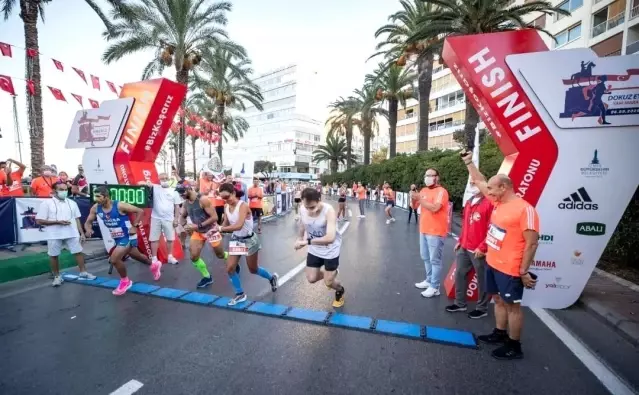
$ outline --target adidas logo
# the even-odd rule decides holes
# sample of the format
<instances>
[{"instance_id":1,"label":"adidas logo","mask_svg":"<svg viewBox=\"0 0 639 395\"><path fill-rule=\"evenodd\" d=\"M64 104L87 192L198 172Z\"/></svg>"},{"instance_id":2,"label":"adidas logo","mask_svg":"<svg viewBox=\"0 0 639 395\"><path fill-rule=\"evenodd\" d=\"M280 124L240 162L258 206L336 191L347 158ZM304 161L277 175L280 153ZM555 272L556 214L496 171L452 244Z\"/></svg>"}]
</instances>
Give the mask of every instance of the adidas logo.
<instances>
[{"instance_id":1,"label":"adidas logo","mask_svg":"<svg viewBox=\"0 0 639 395\"><path fill-rule=\"evenodd\" d=\"M592 202L592 200L587 192L583 186L566 198L562 202L558 204L558 208L564 210L598 210L598 204Z\"/></svg>"}]
</instances>

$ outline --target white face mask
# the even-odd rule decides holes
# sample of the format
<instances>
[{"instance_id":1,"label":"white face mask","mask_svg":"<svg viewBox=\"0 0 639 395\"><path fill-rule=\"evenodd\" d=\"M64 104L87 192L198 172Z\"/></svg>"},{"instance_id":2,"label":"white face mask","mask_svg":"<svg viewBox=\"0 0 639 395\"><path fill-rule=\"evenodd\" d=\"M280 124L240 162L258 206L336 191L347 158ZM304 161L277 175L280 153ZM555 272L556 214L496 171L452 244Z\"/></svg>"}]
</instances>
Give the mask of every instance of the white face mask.
<instances>
[{"instance_id":1,"label":"white face mask","mask_svg":"<svg viewBox=\"0 0 639 395\"><path fill-rule=\"evenodd\" d=\"M164 188L168 188L169 186L169 182L164 180L160 181L160 186Z\"/></svg>"},{"instance_id":2,"label":"white face mask","mask_svg":"<svg viewBox=\"0 0 639 395\"><path fill-rule=\"evenodd\" d=\"M49 177L53 174L52 173L50 170L47 170L43 171L43 176L48 177Z\"/></svg>"},{"instance_id":3,"label":"white face mask","mask_svg":"<svg viewBox=\"0 0 639 395\"><path fill-rule=\"evenodd\" d=\"M476 195L481 192L480 191L478 187L476 186L470 186L468 190L472 195Z\"/></svg>"},{"instance_id":4,"label":"white face mask","mask_svg":"<svg viewBox=\"0 0 639 395\"><path fill-rule=\"evenodd\" d=\"M424 184L427 186L431 186L435 184L435 177L431 176L425 176L424 179Z\"/></svg>"}]
</instances>

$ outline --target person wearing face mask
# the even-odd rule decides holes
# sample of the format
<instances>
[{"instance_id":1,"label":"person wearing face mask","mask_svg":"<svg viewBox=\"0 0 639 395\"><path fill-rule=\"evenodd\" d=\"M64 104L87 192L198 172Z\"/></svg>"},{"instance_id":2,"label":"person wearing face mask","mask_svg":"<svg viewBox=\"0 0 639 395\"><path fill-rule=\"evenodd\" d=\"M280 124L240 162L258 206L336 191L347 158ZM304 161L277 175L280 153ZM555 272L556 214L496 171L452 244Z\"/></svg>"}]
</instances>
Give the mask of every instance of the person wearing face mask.
<instances>
[{"instance_id":1,"label":"person wearing face mask","mask_svg":"<svg viewBox=\"0 0 639 395\"><path fill-rule=\"evenodd\" d=\"M409 208L409 212L408 223L410 223L413 212L415 216L415 222L418 223L418 217L417 208L419 207L419 203L420 197L415 184L412 184L410 188L409 195L410 201Z\"/></svg>"},{"instance_id":2,"label":"person wearing face mask","mask_svg":"<svg viewBox=\"0 0 639 395\"><path fill-rule=\"evenodd\" d=\"M453 304L445 308L448 313L467 311L466 292L468 286L467 277L470 270L474 268L477 281L479 297L475 309L468 314L468 318L477 319L487 316L487 308L490 298L486 291L485 270L486 261L485 256L487 251L486 238L493 209L492 203L485 198L477 186L471 181L469 191L473 195L466 203L463 210L463 220L458 243L453 247L456 254L455 291L455 300Z\"/></svg>"},{"instance_id":3,"label":"person wearing face mask","mask_svg":"<svg viewBox=\"0 0 639 395\"><path fill-rule=\"evenodd\" d=\"M439 172L433 168L428 168L425 173L424 180L425 187L420 192L420 204L421 208L420 223L420 255L424 263L426 276L424 281L415 284L416 288L423 289L422 296L429 298L440 295L439 287L441 279L443 246L448 233L449 209L449 195L446 189L439 184Z\"/></svg>"},{"instance_id":4,"label":"person wearing face mask","mask_svg":"<svg viewBox=\"0 0 639 395\"><path fill-rule=\"evenodd\" d=\"M54 276L52 286L56 287L60 286L63 282L59 272L59 256L64 246L74 255L80 271L78 278L80 280L93 280L97 277L89 273L86 270L81 243L86 240L80 221L81 214L77 205L73 200L67 199L67 184L59 181L53 184L55 192L53 198L43 200L37 212L36 219L37 224L44 226L47 238L48 254L50 258L50 262L51 270Z\"/></svg>"},{"instance_id":5,"label":"person wearing face mask","mask_svg":"<svg viewBox=\"0 0 639 395\"><path fill-rule=\"evenodd\" d=\"M175 229L178 225L179 207L181 200L179 196L174 189L170 188L169 178L166 173L160 173L159 176L160 185L152 185L153 189L153 206L151 216L150 231L149 240L151 244L152 256L152 260L153 264L161 264L157 257L157 253L160 237L163 233L167 243L168 257L168 263L173 264L179 264L172 254L173 250L173 243L175 239Z\"/></svg>"},{"instance_id":6,"label":"person wearing face mask","mask_svg":"<svg viewBox=\"0 0 639 395\"><path fill-rule=\"evenodd\" d=\"M33 179L31 183L31 192L33 196L38 197L51 197L53 190L53 185L56 183L57 179L51 167L45 165L41 170L42 175Z\"/></svg>"}]
</instances>

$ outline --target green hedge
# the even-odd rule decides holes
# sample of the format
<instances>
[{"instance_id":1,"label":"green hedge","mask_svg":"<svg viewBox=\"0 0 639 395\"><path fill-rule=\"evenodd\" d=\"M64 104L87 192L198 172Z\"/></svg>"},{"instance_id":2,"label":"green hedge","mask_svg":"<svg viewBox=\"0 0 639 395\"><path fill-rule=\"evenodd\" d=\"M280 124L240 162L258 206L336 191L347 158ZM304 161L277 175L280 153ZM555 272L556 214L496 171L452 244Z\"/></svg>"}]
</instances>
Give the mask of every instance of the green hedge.
<instances>
[{"instance_id":1,"label":"green hedge","mask_svg":"<svg viewBox=\"0 0 639 395\"><path fill-rule=\"evenodd\" d=\"M334 182L351 184L358 181L375 186L387 181L396 191L408 191L411 184L416 183L420 187L423 182L424 171L429 167L434 167L439 171L442 185L447 189L456 210L460 209L468 174L459 156L459 151L453 150L446 151L436 150L410 155L401 154L394 158L380 163L366 166L357 166L341 173L321 176L322 185L330 185ZM634 267L639 269L639 262L634 254L639 248L639 190L638 190L623 216L604 253L604 259ZM485 143L480 146L480 169L482 173L488 176L496 174L503 160L503 156L493 139L486 139Z\"/></svg>"}]
</instances>

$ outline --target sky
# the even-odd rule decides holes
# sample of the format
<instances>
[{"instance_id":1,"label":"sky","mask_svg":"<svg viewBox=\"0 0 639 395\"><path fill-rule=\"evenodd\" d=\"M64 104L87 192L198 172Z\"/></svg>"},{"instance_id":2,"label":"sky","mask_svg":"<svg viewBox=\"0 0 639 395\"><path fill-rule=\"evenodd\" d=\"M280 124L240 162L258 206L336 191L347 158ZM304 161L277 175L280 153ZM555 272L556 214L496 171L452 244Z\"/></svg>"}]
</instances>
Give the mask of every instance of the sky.
<instances>
[{"instance_id":1,"label":"sky","mask_svg":"<svg viewBox=\"0 0 639 395\"><path fill-rule=\"evenodd\" d=\"M374 50L377 41L373 33L400 7L398 0L334 0L312 1L288 0L232 0L233 10L228 15L229 22L226 29L231 39L245 47L257 74L285 65L298 64L313 67L327 76L328 81L317 94L328 99L326 104L342 95L347 95L363 84L365 74L372 71L377 63L376 59L366 61ZM58 169L73 172L81 161L82 150L65 150L64 146L75 113L82 108L70 93L82 96L85 108L89 107L87 98L103 101L116 98L103 81L112 81L117 85L140 80L143 68L151 58L151 53L140 52L108 65L101 62L101 55L109 44L102 38L103 24L83 0L55 0L45 6L45 22L38 24L42 75L45 148L45 163L56 165ZM8 94L0 90L0 159L11 158L19 160L13 118L13 98ZM22 160L29 166L30 156L24 80L13 79L17 96L16 103L19 129L22 141ZM24 35L23 24L16 11L7 21L0 19L0 41L24 48ZM24 79L24 49L12 47L13 58L0 56L0 74ZM85 84L73 70L72 66L83 70L88 78L91 73L101 78L101 92ZM68 102L56 101L46 86L61 89ZM63 63L64 73L56 69L51 58ZM166 70L163 76L172 80L175 76L173 70Z\"/></svg>"}]
</instances>

